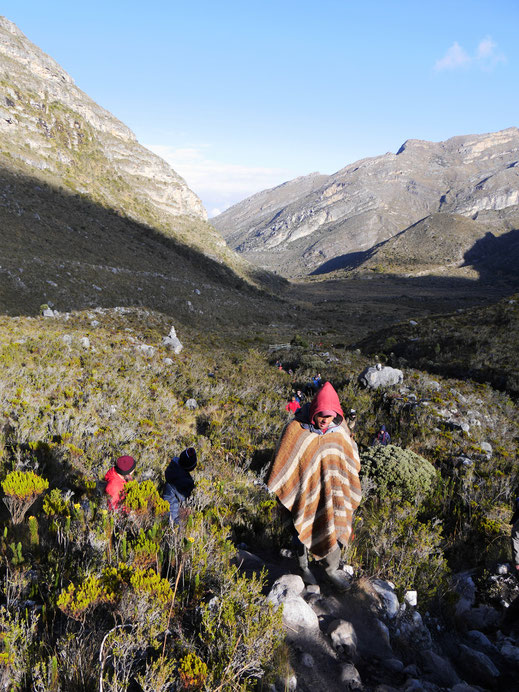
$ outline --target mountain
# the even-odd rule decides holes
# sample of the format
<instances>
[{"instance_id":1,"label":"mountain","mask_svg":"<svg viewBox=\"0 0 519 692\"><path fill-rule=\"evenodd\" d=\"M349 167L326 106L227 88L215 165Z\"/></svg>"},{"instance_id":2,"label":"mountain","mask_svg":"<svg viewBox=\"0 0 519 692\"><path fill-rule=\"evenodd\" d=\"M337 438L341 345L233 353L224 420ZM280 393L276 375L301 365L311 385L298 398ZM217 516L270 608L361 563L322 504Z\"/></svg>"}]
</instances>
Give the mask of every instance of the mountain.
<instances>
[{"instance_id":1,"label":"mountain","mask_svg":"<svg viewBox=\"0 0 519 692\"><path fill-rule=\"evenodd\" d=\"M101 305L144 305L168 312L186 313L190 320L217 302L231 315L236 313L237 296L252 283L268 285L269 277L256 271L227 247L222 237L207 222L202 202L167 163L140 145L131 130L77 88L70 76L50 57L29 41L14 24L0 17L0 239L2 246L0 273L0 309L12 313L33 313L42 303L52 303L61 310ZM257 304L244 308L245 315L259 313ZM194 289L206 296L207 306L201 298L192 299Z\"/></svg>"},{"instance_id":2,"label":"mountain","mask_svg":"<svg viewBox=\"0 0 519 692\"><path fill-rule=\"evenodd\" d=\"M413 226L413 252L420 249L421 237L417 223L428 218L439 233L445 220L445 232L455 232L460 217L479 222L472 225L469 233L457 240L459 262L472 245L488 233L496 235L518 228L507 226L507 218L519 216L519 130L513 127L496 133L460 136L438 143L416 140L407 140L397 152L358 161L329 176L313 174L258 194L235 205L210 221L233 247L250 261L286 276L294 277L354 266L367 257L360 256ZM424 262L420 270L431 270L430 263Z\"/></svg>"}]
</instances>

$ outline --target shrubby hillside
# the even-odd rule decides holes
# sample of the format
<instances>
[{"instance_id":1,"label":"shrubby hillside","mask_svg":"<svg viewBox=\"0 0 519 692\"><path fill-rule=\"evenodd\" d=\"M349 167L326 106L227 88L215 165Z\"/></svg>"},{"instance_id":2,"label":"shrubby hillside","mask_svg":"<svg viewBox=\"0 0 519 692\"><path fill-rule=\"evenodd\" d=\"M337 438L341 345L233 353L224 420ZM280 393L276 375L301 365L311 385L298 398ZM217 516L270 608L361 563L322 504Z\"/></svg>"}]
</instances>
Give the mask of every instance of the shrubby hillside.
<instances>
[{"instance_id":1,"label":"shrubby hillside","mask_svg":"<svg viewBox=\"0 0 519 692\"><path fill-rule=\"evenodd\" d=\"M248 576L238 568L243 545L274 563L290 548L290 533L278 518L275 502L261 482L287 413L283 407L294 386L306 384L317 368L337 389L344 406L358 409L356 436L364 463L364 500L356 515L355 540L343 554L359 583L366 577L393 580L398 593L414 587L439 622L450 624L456 599L449 580L450 572L474 568L482 570L509 558L508 521L517 483L517 407L508 395L485 385L404 369L404 385L384 391L360 390L355 376L370 362L362 355L325 342L315 346L308 334L295 334L289 349L268 351L260 339L227 339L183 328L177 330L184 349L176 355L161 342L172 326L164 315L145 310L116 308L74 313L53 318L0 318L0 471L5 507L1 514L0 672L3 688L35 690L263 690L286 677L297 653L285 644L281 616L264 598L275 575ZM192 444L200 454L189 517L181 529L171 530L160 494L164 469L171 456ZM121 453L137 458L135 481L128 489L127 512L111 514L95 485ZM369 443L383 421L391 432L393 445L384 452L388 460L374 456ZM375 689L375 675L366 667L367 689ZM286 369L273 367L279 358Z\"/></svg>"},{"instance_id":2,"label":"shrubby hillside","mask_svg":"<svg viewBox=\"0 0 519 692\"><path fill-rule=\"evenodd\" d=\"M480 382L487 382L500 389L511 392L516 396L519 391L519 381L517 373L517 355L519 347L519 295L515 294L491 305L459 311L454 314L437 316L421 319L418 323L412 320L372 334L358 344L367 353L381 353L392 361L403 360L411 365L428 371L465 379L470 378Z\"/></svg>"}]
</instances>

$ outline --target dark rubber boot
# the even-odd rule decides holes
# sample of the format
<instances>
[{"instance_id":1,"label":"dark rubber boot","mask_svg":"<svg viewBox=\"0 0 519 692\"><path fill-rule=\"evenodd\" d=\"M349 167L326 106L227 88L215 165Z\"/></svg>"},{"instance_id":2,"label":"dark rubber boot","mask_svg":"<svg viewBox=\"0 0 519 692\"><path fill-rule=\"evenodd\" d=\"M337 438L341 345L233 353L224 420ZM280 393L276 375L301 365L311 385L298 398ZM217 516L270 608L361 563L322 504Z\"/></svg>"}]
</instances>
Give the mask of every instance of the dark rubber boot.
<instances>
[{"instance_id":1,"label":"dark rubber boot","mask_svg":"<svg viewBox=\"0 0 519 692\"><path fill-rule=\"evenodd\" d=\"M298 555L298 561L299 567L301 571L304 583L308 585L312 584L313 585L317 584L317 581L313 574L309 568L308 561L308 557L306 548L303 553Z\"/></svg>"},{"instance_id":2,"label":"dark rubber boot","mask_svg":"<svg viewBox=\"0 0 519 692\"><path fill-rule=\"evenodd\" d=\"M338 591L343 592L347 590L350 586L350 578L343 570L339 569L340 557L340 548L338 545L336 549L322 560L328 580Z\"/></svg>"}]
</instances>

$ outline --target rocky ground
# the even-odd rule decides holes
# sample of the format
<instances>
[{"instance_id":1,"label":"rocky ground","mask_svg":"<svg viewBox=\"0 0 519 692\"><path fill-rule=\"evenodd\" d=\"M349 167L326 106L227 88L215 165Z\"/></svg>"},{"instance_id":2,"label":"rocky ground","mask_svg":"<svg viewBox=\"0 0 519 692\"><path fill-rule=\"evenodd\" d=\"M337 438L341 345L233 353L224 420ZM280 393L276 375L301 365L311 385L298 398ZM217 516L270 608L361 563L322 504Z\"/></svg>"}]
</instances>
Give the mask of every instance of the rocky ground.
<instances>
[{"instance_id":1,"label":"rocky ground","mask_svg":"<svg viewBox=\"0 0 519 692\"><path fill-rule=\"evenodd\" d=\"M457 598L450 612L440 611L432 605L426 612L416 600L416 592L410 590L400 600L393 584L382 580L351 577L350 588L344 593L338 593L326 580L324 571L316 564L312 570L320 583L306 586L298 573L296 560L287 549L279 556L267 555L243 545L238 558L246 573L268 570L269 600L277 607L283 606L283 619L289 651L289 665L284 675L270 691L298 690L302 692L343 692L347 690L362 690L366 692L392 692L396 690L438 692L449 690L464 692L491 690L518 690L519 652L519 604L513 603L519 595L519 585L507 564L498 565L493 573L476 582L474 574L469 572L453 575L452 582ZM343 569L347 575L354 570L344 564Z\"/></svg>"}]
</instances>

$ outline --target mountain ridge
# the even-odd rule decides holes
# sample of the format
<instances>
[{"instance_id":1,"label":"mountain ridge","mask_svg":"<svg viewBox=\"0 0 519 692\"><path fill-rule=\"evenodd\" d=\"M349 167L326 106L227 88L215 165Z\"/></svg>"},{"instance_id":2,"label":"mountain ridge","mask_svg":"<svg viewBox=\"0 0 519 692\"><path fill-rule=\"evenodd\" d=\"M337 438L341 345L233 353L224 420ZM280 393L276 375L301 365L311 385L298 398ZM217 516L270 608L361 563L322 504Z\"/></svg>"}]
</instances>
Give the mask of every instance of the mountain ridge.
<instances>
[{"instance_id":1,"label":"mountain ridge","mask_svg":"<svg viewBox=\"0 0 519 692\"><path fill-rule=\"evenodd\" d=\"M412 139L406 140L396 154L390 153L363 159L347 165L332 175L320 178L321 186L303 190L298 196L295 181L291 181L291 194L284 205L278 198L276 206L276 214L269 218L255 207L258 197L244 200L210 221L232 246L250 261L289 277L299 277L317 272L320 267L340 256L368 250L400 233L428 216L439 212L472 216L479 214L487 215L519 205L519 129L512 127L499 132L480 135L460 135L438 143ZM280 195L282 185L260 194L263 202Z\"/></svg>"}]
</instances>

